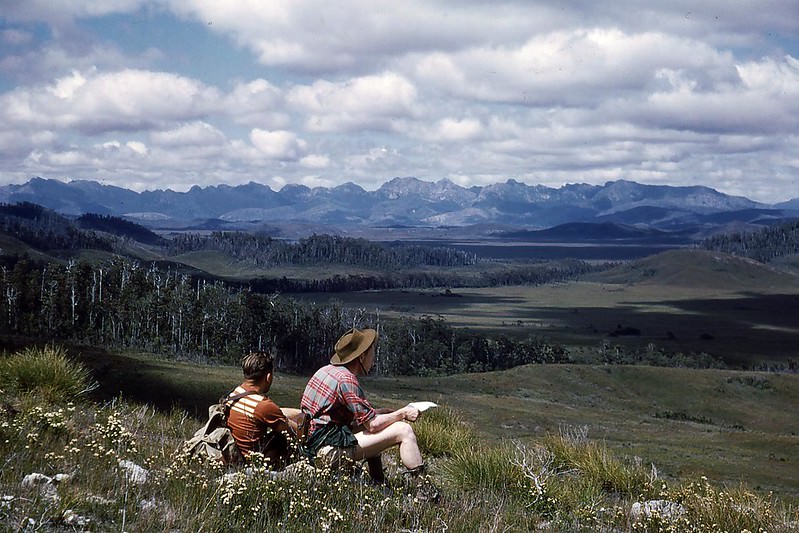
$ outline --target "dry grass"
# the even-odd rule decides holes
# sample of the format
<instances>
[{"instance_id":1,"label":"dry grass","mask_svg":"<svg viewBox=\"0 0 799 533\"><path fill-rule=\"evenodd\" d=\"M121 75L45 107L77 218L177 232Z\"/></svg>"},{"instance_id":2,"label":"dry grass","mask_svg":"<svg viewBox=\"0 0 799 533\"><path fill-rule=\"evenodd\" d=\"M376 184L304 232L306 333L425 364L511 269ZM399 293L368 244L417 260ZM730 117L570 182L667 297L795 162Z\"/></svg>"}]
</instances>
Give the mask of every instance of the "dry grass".
<instances>
[{"instance_id":1,"label":"dry grass","mask_svg":"<svg viewBox=\"0 0 799 533\"><path fill-rule=\"evenodd\" d=\"M732 485L744 480L753 485L799 502L799 468L793 451L799 430L799 420L793 415L793 406L799 405L799 375L791 374L635 366L533 365L500 372L423 378L401 377L365 377L361 383L376 406L397 408L412 400L429 400L458 409L456 415L467 424L454 427L490 441L513 439L530 442L558 430L560 426L587 426L591 438L603 441L614 452L654 462L666 476L703 476ZM208 405L241 380L239 368L155 359L144 354L116 354L97 351L84 359L100 381L104 399L112 399L120 393L132 401L149 402L167 412L174 405L194 416L203 416ZM297 406L308 377L278 373L270 395L282 406ZM430 450L448 451L444 433L430 435ZM440 412L432 411L423 415L420 425L435 419ZM663 416L664 412L686 414L684 418ZM712 423L695 422L705 419Z\"/></svg>"},{"instance_id":2,"label":"dry grass","mask_svg":"<svg viewBox=\"0 0 799 533\"><path fill-rule=\"evenodd\" d=\"M100 405L87 402L57 405L5 390L0 395L4 408L0 415L0 452L4 467L0 475L0 521L12 530L183 531L275 530L288 531L384 531L402 529L417 531L523 531L537 528L554 531L714 531L714 526L737 530L789 531L790 512L772 496L742 486L733 490L692 476L676 481L658 479L648 467L591 438L583 427L563 426L560 432L524 443L517 439L493 443L478 436L488 429L485 418L474 418L459 394L449 394L459 406L440 400L444 406L425 415L417 427L424 454L429 458L433 480L441 486L445 497L437 505L415 501L402 487L392 455L386 455L389 478L396 490L387 492L328 471L304 468L296 476L276 477L258 469L232 472L173 453L200 423L177 409L164 413L150 406L117 399ZM649 497L656 488L658 497L669 498L687 509L678 519L654 517L633 521L628 511L635 502ZM19 480L34 472L46 475L67 474L60 482L24 486ZM375 388L388 396L412 392L409 381L393 380ZM146 477L132 475L128 461L146 470ZM438 391L445 394L453 383L440 382ZM487 375L474 382L489 390ZM293 378L280 382L280 387L295 382ZM775 383L769 390L780 390L783 384Z\"/></svg>"}]
</instances>

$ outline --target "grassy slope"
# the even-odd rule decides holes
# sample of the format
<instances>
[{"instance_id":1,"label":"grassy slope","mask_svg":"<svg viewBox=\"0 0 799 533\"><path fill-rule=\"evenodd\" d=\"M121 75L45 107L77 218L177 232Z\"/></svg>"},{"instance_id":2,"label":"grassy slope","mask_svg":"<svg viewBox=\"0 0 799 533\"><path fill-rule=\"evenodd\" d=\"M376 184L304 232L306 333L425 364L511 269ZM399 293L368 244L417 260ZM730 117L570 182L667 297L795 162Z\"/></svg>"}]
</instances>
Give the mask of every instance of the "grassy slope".
<instances>
[{"instance_id":1,"label":"grassy slope","mask_svg":"<svg viewBox=\"0 0 799 533\"><path fill-rule=\"evenodd\" d=\"M799 287L799 279L792 275L752 260L722 253L696 249L680 249L668 251L627 264L608 271L589 275L586 279L614 284L648 283L686 287L716 288L727 289L735 287L745 287L751 290L772 290L790 286Z\"/></svg>"},{"instance_id":2,"label":"grassy slope","mask_svg":"<svg viewBox=\"0 0 799 533\"><path fill-rule=\"evenodd\" d=\"M34 260L51 261L57 261L52 257L37 251L18 239L7 234L0 232L0 255L18 256L22 256L26 255Z\"/></svg>"},{"instance_id":3,"label":"grassy slope","mask_svg":"<svg viewBox=\"0 0 799 533\"><path fill-rule=\"evenodd\" d=\"M708 475L713 480L735 483L741 481L799 501L799 421L793 413L799 402L799 376L717 370L698 370L625 366L539 365L522 367L503 372L427 378L365 378L362 383L376 405L398 407L411 400L428 399L453 407L486 438L533 440L557 431L561 425L587 426L590 437L603 440L623 454L655 463L664 476ZM159 360L143 355L114 355L84 352L84 359L103 383L100 393L108 397L122 392L125 398L154 403L165 409L175 405L201 417L207 405L240 381L238 368ZM307 377L277 374L271 396L282 406L297 406Z\"/></svg>"},{"instance_id":4,"label":"grassy slope","mask_svg":"<svg viewBox=\"0 0 799 533\"><path fill-rule=\"evenodd\" d=\"M610 446L652 462L668 476L702 472L712 478L731 482L738 481L799 496L799 423L792 406L799 405L799 376L734 372L730 371L608 366L528 366L503 372L422 380L403 396L430 396L429 390L436 390L435 399L456 406L482 431L495 437L533 438L555 430L562 425L589 426L589 435L606 440ZM702 422L673 420L675 413Z\"/></svg>"},{"instance_id":5,"label":"grassy slope","mask_svg":"<svg viewBox=\"0 0 799 533\"><path fill-rule=\"evenodd\" d=\"M799 254L795 254L791 255L785 256L776 259L770 263L770 265L780 270L799 276Z\"/></svg>"}]
</instances>

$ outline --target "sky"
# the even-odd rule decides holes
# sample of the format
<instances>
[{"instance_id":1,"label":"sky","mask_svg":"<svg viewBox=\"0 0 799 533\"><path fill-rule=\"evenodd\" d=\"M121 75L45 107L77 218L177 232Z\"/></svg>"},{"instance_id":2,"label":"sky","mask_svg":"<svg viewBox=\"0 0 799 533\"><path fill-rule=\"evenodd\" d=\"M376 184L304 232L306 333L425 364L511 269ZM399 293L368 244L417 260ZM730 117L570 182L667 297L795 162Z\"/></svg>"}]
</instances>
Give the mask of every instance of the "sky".
<instances>
[{"instance_id":1,"label":"sky","mask_svg":"<svg viewBox=\"0 0 799 533\"><path fill-rule=\"evenodd\" d=\"M280 190L285 184L331 187L351 181L371 191L395 177L413 176L425 181L449 180L462 186L484 186L512 179L533 185L600 184L621 179L656 185L702 185L769 204L799 197L799 0L630 0L598 1L352 0L0 0L0 185L25 182L34 177L90 180L140 191L255 182Z\"/></svg>"}]
</instances>

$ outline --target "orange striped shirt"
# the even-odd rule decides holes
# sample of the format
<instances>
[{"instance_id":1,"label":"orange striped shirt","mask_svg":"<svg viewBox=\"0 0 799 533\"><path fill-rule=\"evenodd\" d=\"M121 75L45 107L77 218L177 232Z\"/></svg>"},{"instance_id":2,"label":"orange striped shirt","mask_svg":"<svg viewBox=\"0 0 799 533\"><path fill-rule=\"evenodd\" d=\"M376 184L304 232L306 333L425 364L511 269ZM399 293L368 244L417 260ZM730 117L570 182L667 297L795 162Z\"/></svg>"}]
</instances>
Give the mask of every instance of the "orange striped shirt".
<instances>
[{"instance_id":1,"label":"orange striped shirt","mask_svg":"<svg viewBox=\"0 0 799 533\"><path fill-rule=\"evenodd\" d=\"M271 430L282 431L288 427L286 418L278 406L266 396L259 394L251 394L241 398L232 405L228 416L227 425L231 431L239 449L245 457L254 451L264 452L262 439L270 434ZM247 390L239 386L229 395L231 396L242 393Z\"/></svg>"}]
</instances>

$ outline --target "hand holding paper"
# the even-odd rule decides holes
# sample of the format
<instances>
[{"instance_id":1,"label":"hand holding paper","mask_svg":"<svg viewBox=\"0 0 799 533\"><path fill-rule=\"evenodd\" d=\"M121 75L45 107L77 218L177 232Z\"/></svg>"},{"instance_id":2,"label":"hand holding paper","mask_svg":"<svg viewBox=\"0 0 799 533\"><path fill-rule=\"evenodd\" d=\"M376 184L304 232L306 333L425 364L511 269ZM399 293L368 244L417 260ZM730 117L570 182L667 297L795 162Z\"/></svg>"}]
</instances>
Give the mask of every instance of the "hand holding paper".
<instances>
[{"instance_id":1,"label":"hand holding paper","mask_svg":"<svg viewBox=\"0 0 799 533\"><path fill-rule=\"evenodd\" d=\"M429 409L429 408L438 407L436 403L428 401L421 401L417 402L412 402L407 405L416 408L420 413L425 411Z\"/></svg>"}]
</instances>

